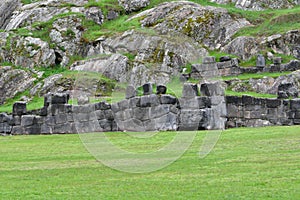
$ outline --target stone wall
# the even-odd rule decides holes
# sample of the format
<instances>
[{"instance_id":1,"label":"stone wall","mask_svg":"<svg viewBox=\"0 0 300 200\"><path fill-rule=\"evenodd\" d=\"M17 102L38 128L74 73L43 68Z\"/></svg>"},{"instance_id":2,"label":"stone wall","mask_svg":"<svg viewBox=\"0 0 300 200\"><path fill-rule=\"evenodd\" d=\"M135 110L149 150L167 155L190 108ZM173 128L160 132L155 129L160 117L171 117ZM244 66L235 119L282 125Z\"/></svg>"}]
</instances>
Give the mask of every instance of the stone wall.
<instances>
[{"instance_id":1,"label":"stone wall","mask_svg":"<svg viewBox=\"0 0 300 200\"><path fill-rule=\"evenodd\" d=\"M256 98L248 96L236 97L238 96L226 96L227 116L226 128L241 127L256 127L274 125L300 125L300 99L295 99L287 100L267 98Z\"/></svg>"},{"instance_id":2,"label":"stone wall","mask_svg":"<svg viewBox=\"0 0 300 200\"><path fill-rule=\"evenodd\" d=\"M265 58L258 54L256 66L250 67L240 67L239 62L237 58L232 58L225 56L220 58L220 62L216 62L215 57L209 57L211 62L207 62L205 57L202 64L193 64L190 75L182 75L185 77L189 77L195 79L200 79L204 76L210 76L214 77L214 73L218 73L219 76L233 76L245 73L249 73L272 72L295 71L300 69L300 60L292 60L288 63L282 63L282 59L279 57L273 58L273 64L267 66L265 63Z\"/></svg>"},{"instance_id":3,"label":"stone wall","mask_svg":"<svg viewBox=\"0 0 300 200\"><path fill-rule=\"evenodd\" d=\"M210 83L202 83L200 92L203 96L199 96L199 90L197 84L191 84L187 83L184 85L183 94L180 99L166 93L168 88L161 85L157 86L157 93L153 94L152 84L145 84L143 87L143 96L137 96L137 91L131 86L127 87L126 99L116 103L110 104L103 102L93 104L77 105L68 105L69 95L65 94L49 94L45 96L44 107L40 109L31 111L26 111L26 103L20 102L16 102L13 107L13 111L11 115L4 113L0 114L0 134L56 134L77 133L111 131L164 131L173 130L224 129L226 118L226 108L224 96L224 90L219 82L212 82Z\"/></svg>"}]
</instances>

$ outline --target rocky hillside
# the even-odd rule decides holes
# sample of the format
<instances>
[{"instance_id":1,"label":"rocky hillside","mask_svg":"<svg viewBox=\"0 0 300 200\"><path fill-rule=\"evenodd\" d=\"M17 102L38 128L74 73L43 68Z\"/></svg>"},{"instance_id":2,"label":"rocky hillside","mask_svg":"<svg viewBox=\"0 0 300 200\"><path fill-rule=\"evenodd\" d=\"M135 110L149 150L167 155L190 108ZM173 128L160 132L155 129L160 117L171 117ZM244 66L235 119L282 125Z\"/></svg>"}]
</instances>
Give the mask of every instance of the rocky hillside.
<instances>
[{"instance_id":1,"label":"rocky hillside","mask_svg":"<svg viewBox=\"0 0 300 200\"><path fill-rule=\"evenodd\" d=\"M111 93L114 81L128 83L136 86L149 82L160 84L165 84L174 77L178 77L184 72L189 71L192 64L201 62L202 58L209 55L228 55L239 59L242 64L251 62L257 54L261 54L270 59L277 56L283 57L286 62L293 59L300 59L299 6L299 1L289 1L285 0L275 1L261 0L257 1L245 0L196 0L192 1L134 0L109 0L105 1L89 0L5 0L0 6L0 89L1 96L0 104L4 104L12 100L26 99L31 100L39 97L50 91L66 91L75 90L72 86L76 80L76 71L83 71L95 74L98 78L94 80L97 95L106 95Z\"/></svg>"}]
</instances>

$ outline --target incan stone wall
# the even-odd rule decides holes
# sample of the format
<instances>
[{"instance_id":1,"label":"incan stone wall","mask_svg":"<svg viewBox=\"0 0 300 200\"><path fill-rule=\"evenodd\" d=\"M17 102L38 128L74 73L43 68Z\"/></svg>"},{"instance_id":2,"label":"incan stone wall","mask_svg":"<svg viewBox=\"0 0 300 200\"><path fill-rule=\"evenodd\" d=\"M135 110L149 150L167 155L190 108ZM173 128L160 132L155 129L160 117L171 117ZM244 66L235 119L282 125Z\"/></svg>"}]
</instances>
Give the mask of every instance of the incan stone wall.
<instances>
[{"instance_id":1,"label":"incan stone wall","mask_svg":"<svg viewBox=\"0 0 300 200\"><path fill-rule=\"evenodd\" d=\"M288 100L265 98L256 98L248 96L237 97L235 96L226 96L227 116L226 128L241 127L256 127L274 125L300 125L300 98Z\"/></svg>"}]
</instances>

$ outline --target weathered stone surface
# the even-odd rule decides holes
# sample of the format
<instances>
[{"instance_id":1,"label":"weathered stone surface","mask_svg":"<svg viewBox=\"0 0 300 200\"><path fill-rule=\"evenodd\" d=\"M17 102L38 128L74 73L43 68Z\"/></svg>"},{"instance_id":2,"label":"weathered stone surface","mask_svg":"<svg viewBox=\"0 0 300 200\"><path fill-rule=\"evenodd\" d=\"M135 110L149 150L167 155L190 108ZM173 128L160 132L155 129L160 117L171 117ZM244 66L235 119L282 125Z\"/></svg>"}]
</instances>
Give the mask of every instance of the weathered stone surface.
<instances>
[{"instance_id":1,"label":"weathered stone surface","mask_svg":"<svg viewBox=\"0 0 300 200\"><path fill-rule=\"evenodd\" d=\"M227 53L236 55L242 59L245 60L251 59L250 58L255 55L259 52L259 45L256 38L253 37L241 36L239 37L238 37L229 42L222 50Z\"/></svg>"},{"instance_id":2,"label":"weathered stone surface","mask_svg":"<svg viewBox=\"0 0 300 200\"><path fill-rule=\"evenodd\" d=\"M86 95L81 95L77 97L77 101L78 105L90 104L89 103L90 101L88 96Z\"/></svg>"},{"instance_id":3,"label":"weathered stone surface","mask_svg":"<svg viewBox=\"0 0 300 200\"><path fill-rule=\"evenodd\" d=\"M13 105L13 115L19 115L17 116L25 115L27 111L26 107L26 103L24 102L15 102Z\"/></svg>"},{"instance_id":4,"label":"weathered stone surface","mask_svg":"<svg viewBox=\"0 0 300 200\"><path fill-rule=\"evenodd\" d=\"M265 67L266 66L265 59L263 55L259 54L257 57L256 62L256 66L259 67Z\"/></svg>"},{"instance_id":5,"label":"weathered stone surface","mask_svg":"<svg viewBox=\"0 0 300 200\"><path fill-rule=\"evenodd\" d=\"M124 8L126 12L129 12L138 11L147 6L150 4L150 0L118 0L119 4L120 5Z\"/></svg>"},{"instance_id":6,"label":"weathered stone surface","mask_svg":"<svg viewBox=\"0 0 300 200\"><path fill-rule=\"evenodd\" d=\"M200 95L199 94L199 93L197 84L185 83L184 84L182 93L182 97L187 98L192 98Z\"/></svg>"},{"instance_id":7,"label":"weathered stone surface","mask_svg":"<svg viewBox=\"0 0 300 200\"><path fill-rule=\"evenodd\" d=\"M297 0L294 1L284 0L271 1L267 0L210 0L211 2L215 2L221 4L235 3L235 7L245 10L256 10L256 11L268 9L277 9L290 8L300 4L300 2Z\"/></svg>"},{"instance_id":8,"label":"weathered stone surface","mask_svg":"<svg viewBox=\"0 0 300 200\"><path fill-rule=\"evenodd\" d=\"M53 94L54 93L50 94L47 98L49 98L49 100L47 100L51 103L49 104L67 104L70 97L69 94L63 93L55 93Z\"/></svg>"},{"instance_id":9,"label":"weathered stone surface","mask_svg":"<svg viewBox=\"0 0 300 200\"><path fill-rule=\"evenodd\" d=\"M134 87L130 85L128 87L127 85L126 91L125 98L128 99L132 98L136 96L137 96L137 92L135 88L136 87Z\"/></svg>"},{"instance_id":10,"label":"weathered stone surface","mask_svg":"<svg viewBox=\"0 0 300 200\"><path fill-rule=\"evenodd\" d=\"M141 22L143 26L152 27L156 30L162 33L169 33L180 32L195 39L198 42L202 43L210 49L217 49L230 41L232 36L241 28L250 24L249 22L244 19L235 18L231 17L229 13L225 9L207 6L206 7L192 2L184 1L180 1L178 2L168 2L161 4L153 9L141 13L137 16L142 16Z\"/></svg>"},{"instance_id":11,"label":"weathered stone surface","mask_svg":"<svg viewBox=\"0 0 300 200\"><path fill-rule=\"evenodd\" d=\"M162 95L161 94L160 99L161 104L176 104L178 101L176 97L169 95Z\"/></svg>"},{"instance_id":12,"label":"weathered stone surface","mask_svg":"<svg viewBox=\"0 0 300 200\"><path fill-rule=\"evenodd\" d=\"M147 83L142 86L143 90L143 95L149 95L153 93L153 88L152 83Z\"/></svg>"},{"instance_id":13,"label":"weathered stone surface","mask_svg":"<svg viewBox=\"0 0 300 200\"><path fill-rule=\"evenodd\" d=\"M293 83L289 82L287 83L281 83L278 87L278 98L282 99L285 98L298 98L299 94L298 90Z\"/></svg>"},{"instance_id":14,"label":"weathered stone surface","mask_svg":"<svg viewBox=\"0 0 300 200\"><path fill-rule=\"evenodd\" d=\"M5 43L9 43L9 48L0 48L0 57L3 61L10 62L17 66L21 66L29 68L33 68L35 66L40 66L47 67L55 65L55 58L56 58L54 50L50 48L49 44L39 38L34 38L29 36L25 37L17 35L12 34L8 39L9 34L5 35L0 35L0 37Z\"/></svg>"},{"instance_id":15,"label":"weathered stone surface","mask_svg":"<svg viewBox=\"0 0 300 200\"><path fill-rule=\"evenodd\" d=\"M92 20L96 23L100 25L102 24L104 20L104 16L101 10L97 7L92 7L88 8L85 12L86 18Z\"/></svg>"},{"instance_id":16,"label":"weathered stone surface","mask_svg":"<svg viewBox=\"0 0 300 200\"><path fill-rule=\"evenodd\" d=\"M200 92L202 96L223 96L225 95L225 91L221 84L221 82L209 82L201 84L200 88Z\"/></svg>"},{"instance_id":17,"label":"weathered stone surface","mask_svg":"<svg viewBox=\"0 0 300 200\"><path fill-rule=\"evenodd\" d=\"M89 59L89 60L75 62L70 68L71 70L84 71L98 72L112 79L114 79L121 82L126 82L127 78L127 74L129 69L129 61L127 57L120 54L111 54L113 55L102 56L98 58Z\"/></svg>"},{"instance_id":18,"label":"weathered stone surface","mask_svg":"<svg viewBox=\"0 0 300 200\"><path fill-rule=\"evenodd\" d=\"M20 5L20 0L3 0L0 5L0 29L5 29L6 25L9 23L10 19L11 18L13 13Z\"/></svg>"},{"instance_id":19,"label":"weathered stone surface","mask_svg":"<svg viewBox=\"0 0 300 200\"><path fill-rule=\"evenodd\" d=\"M158 85L156 88L156 94L161 95L162 94L166 94L167 90L167 87L163 85Z\"/></svg>"},{"instance_id":20,"label":"weathered stone surface","mask_svg":"<svg viewBox=\"0 0 300 200\"><path fill-rule=\"evenodd\" d=\"M17 93L22 92L23 92L33 86L33 84L36 79L37 78L34 78L32 73L19 69L13 69L10 67L1 67L0 65L0 105L4 103L7 99L15 97Z\"/></svg>"}]
</instances>

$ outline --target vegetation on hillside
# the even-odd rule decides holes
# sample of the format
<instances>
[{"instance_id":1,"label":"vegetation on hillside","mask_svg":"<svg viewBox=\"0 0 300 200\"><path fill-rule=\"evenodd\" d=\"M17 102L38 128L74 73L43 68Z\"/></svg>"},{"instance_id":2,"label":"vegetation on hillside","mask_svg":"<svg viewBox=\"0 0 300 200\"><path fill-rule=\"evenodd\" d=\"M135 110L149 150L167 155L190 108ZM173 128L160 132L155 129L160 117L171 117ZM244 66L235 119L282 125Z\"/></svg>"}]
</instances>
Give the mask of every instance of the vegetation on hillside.
<instances>
[{"instance_id":1,"label":"vegetation on hillside","mask_svg":"<svg viewBox=\"0 0 300 200\"><path fill-rule=\"evenodd\" d=\"M55 20L73 15L75 15L82 20L83 29L85 30L82 40L85 42L89 43L102 36L106 37L122 33L127 30L136 29L134 30L147 32L153 34L157 34L152 30L144 28L142 29L138 18L131 20L127 20L136 13L127 14L119 5L117 0L103 0L99 1L95 0L89 0L85 7L91 7L95 6L101 8L101 9L105 16L109 10L113 10L119 12L119 17L114 20L105 20L103 24L100 26L91 20L87 20L83 14L75 13L66 13L54 16L52 19L46 22L40 22L34 23L32 27L24 27L14 30L13 29L14 34L24 36L31 36L36 37L48 42L52 48L55 48L54 44L50 42L49 31L52 27L52 24ZM252 23L252 26L246 27L235 34L235 37L240 36L268 36L276 33L284 33L290 30L299 29L300 25L299 15L300 11L300 5L290 9L275 10L255 11L246 11L235 8L233 4L224 5L220 4L212 3L207 0L190 0L193 2L198 3L204 6L212 6L221 7L227 9L232 16L237 17L243 17ZM36 70L45 72L43 78L49 77L51 75L59 73L63 73L64 77L67 74L73 74L66 68L62 68L59 66L51 68L36 68ZM7 101L5 105L0 106L0 111L7 111L11 110L12 103L20 98L20 97L29 95L29 91L26 91ZM42 100L40 97L34 96L28 108L32 109L40 107ZM155 7L161 3L172 1L170 0L151 0L151 4L142 10L144 10ZM255 78L265 76L278 77L278 73L270 74L252 75L241 75L250 78ZM253 58L248 61L244 61L239 64L242 66L253 66L255 63L255 58ZM218 58L227 54L217 51L210 51L210 55L216 56ZM85 59L76 55L75 55L70 58L69 66L75 61ZM283 62L287 62L294 57L278 54L273 54L276 56L280 56L283 58ZM40 1L38 0L20 0L24 4L28 4ZM125 54L131 61L134 59L134 55L127 53ZM247 93L250 95L266 97L266 95L262 94L257 94ZM228 90L227 94L241 95ZM191 63L186 66L188 73L191 68ZM10 48L10 42L7 43L5 48ZM66 4L62 7L71 7L71 4ZM9 63L2 62L1 65L9 65ZM172 85L177 85L181 89L180 84L169 84ZM16 68L20 68L22 66L13 66ZM67 34L73 34L70 30ZM271 62L267 60L267 65ZM234 55L230 55L231 57L235 57ZM264 54L267 52L260 52ZM243 79L242 77L235 77ZM111 81L105 80L109 83ZM224 78L227 80L230 78Z\"/></svg>"}]
</instances>

